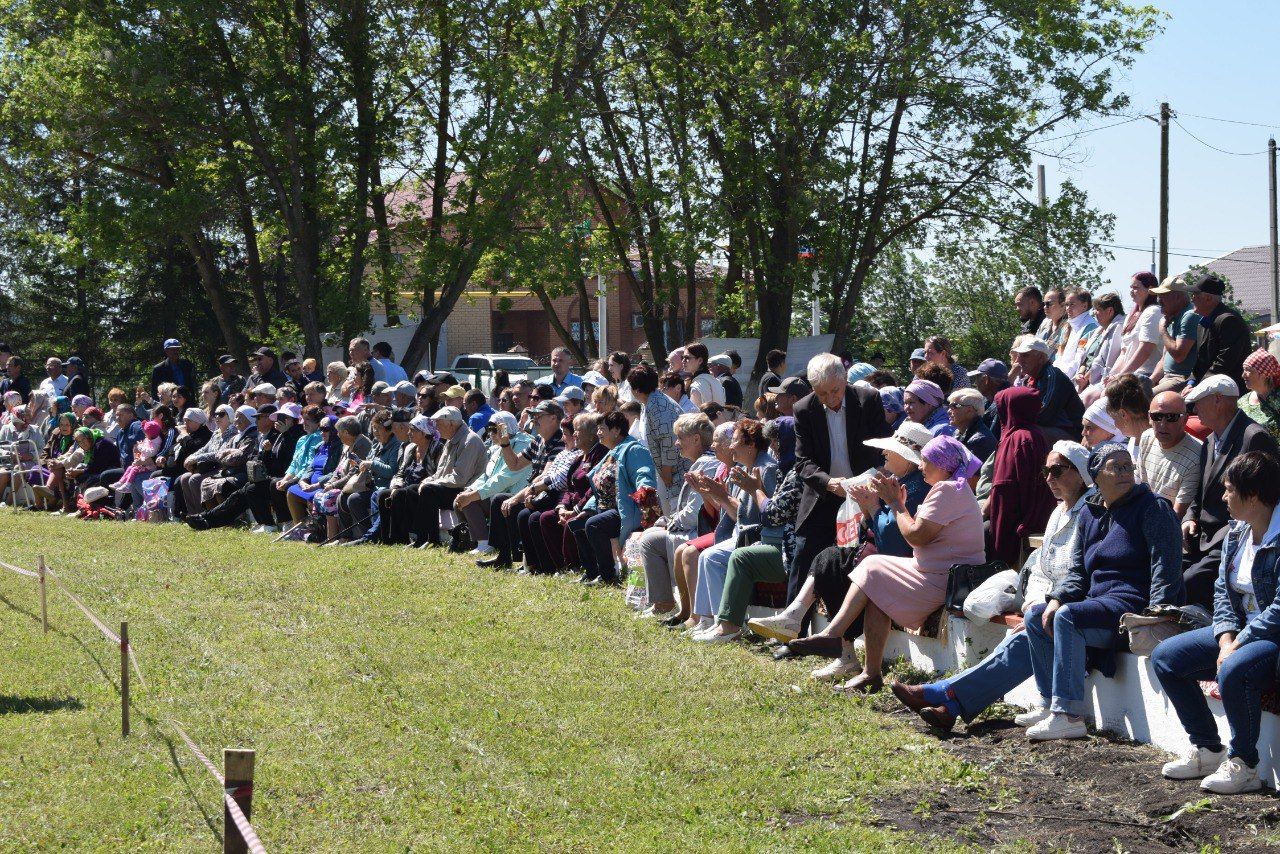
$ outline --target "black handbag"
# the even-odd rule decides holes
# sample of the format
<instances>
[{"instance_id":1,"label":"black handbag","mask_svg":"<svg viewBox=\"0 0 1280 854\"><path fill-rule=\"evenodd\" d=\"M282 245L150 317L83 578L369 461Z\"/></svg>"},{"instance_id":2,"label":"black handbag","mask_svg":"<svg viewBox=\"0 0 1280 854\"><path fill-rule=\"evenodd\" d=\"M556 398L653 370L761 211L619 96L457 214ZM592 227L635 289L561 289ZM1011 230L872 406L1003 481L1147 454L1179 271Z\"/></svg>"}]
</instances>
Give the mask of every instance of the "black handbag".
<instances>
[{"instance_id":1,"label":"black handbag","mask_svg":"<svg viewBox=\"0 0 1280 854\"><path fill-rule=\"evenodd\" d=\"M466 522L462 522L448 531L449 539L448 551L454 553L467 553L477 545L469 531L469 527Z\"/></svg>"},{"instance_id":2,"label":"black handbag","mask_svg":"<svg viewBox=\"0 0 1280 854\"><path fill-rule=\"evenodd\" d=\"M949 573L945 604L946 610L956 615L962 615L965 599L982 583L999 572L1005 571L1009 568L1003 561L996 560L977 565L957 564L952 566Z\"/></svg>"},{"instance_id":3,"label":"black handbag","mask_svg":"<svg viewBox=\"0 0 1280 854\"><path fill-rule=\"evenodd\" d=\"M761 541L762 531L762 526L758 524L744 525L740 530L735 541L734 549L740 549L757 544Z\"/></svg>"}]
</instances>

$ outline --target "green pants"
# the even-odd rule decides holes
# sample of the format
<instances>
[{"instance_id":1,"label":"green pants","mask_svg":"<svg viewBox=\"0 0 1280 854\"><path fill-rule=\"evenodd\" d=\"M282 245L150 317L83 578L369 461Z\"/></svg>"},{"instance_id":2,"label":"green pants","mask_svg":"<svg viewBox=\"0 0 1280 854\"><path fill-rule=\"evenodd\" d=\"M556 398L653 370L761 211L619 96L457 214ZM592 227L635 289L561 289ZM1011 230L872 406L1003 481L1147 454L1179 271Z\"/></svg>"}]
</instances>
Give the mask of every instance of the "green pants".
<instances>
[{"instance_id":1,"label":"green pants","mask_svg":"<svg viewBox=\"0 0 1280 854\"><path fill-rule=\"evenodd\" d=\"M755 585L759 582L777 583L786 582L788 577L779 548L769 545L754 545L732 551L730 558L718 616L720 621L740 626L744 623Z\"/></svg>"}]
</instances>

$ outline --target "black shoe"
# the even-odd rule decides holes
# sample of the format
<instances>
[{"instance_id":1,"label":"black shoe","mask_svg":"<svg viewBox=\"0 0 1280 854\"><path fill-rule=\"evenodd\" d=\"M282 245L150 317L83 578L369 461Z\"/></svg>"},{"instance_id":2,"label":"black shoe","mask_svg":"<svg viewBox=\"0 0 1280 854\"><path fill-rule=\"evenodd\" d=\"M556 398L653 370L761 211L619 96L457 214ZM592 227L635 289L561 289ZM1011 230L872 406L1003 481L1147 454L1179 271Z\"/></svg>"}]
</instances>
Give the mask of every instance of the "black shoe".
<instances>
[{"instance_id":1,"label":"black shoe","mask_svg":"<svg viewBox=\"0 0 1280 854\"><path fill-rule=\"evenodd\" d=\"M497 570L510 568L512 564L510 560L500 555L496 555L492 557L479 559L475 563L478 567L498 569Z\"/></svg>"},{"instance_id":2,"label":"black shoe","mask_svg":"<svg viewBox=\"0 0 1280 854\"><path fill-rule=\"evenodd\" d=\"M190 514L185 517L185 523L194 530L209 530L211 526L202 514Z\"/></svg>"}]
</instances>

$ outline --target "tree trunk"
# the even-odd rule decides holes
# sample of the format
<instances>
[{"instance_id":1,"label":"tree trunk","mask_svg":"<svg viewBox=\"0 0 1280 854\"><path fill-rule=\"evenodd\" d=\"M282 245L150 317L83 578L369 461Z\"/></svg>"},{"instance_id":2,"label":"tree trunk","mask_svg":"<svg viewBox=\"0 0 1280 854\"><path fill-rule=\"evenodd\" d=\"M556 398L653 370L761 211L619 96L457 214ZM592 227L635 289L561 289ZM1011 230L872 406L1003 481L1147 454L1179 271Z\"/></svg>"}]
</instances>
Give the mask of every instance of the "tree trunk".
<instances>
[{"instance_id":1,"label":"tree trunk","mask_svg":"<svg viewBox=\"0 0 1280 854\"><path fill-rule=\"evenodd\" d=\"M355 143L355 175L352 247L347 278L346 297L343 314L343 340L349 340L363 329L368 311L362 311L365 273L365 255L370 233L368 214L371 176L374 161L377 157L377 119L374 101L374 82L369 60L368 11L365 0L348 0L347 11L345 48L350 67L356 114Z\"/></svg>"},{"instance_id":2,"label":"tree trunk","mask_svg":"<svg viewBox=\"0 0 1280 854\"><path fill-rule=\"evenodd\" d=\"M205 236L199 231L186 230L181 233L181 238L196 265L200 281L229 352L237 357L243 365L247 363L245 342L238 329L231 309L226 300L215 258Z\"/></svg>"},{"instance_id":3,"label":"tree trunk","mask_svg":"<svg viewBox=\"0 0 1280 854\"><path fill-rule=\"evenodd\" d=\"M379 162L376 157L371 164L372 171L370 176L371 186L370 199L377 238L375 252L378 265L379 290L386 315L386 326L397 326L401 324L398 307L398 297L397 290L400 285L399 277L392 251L391 236L386 206L386 194L383 188Z\"/></svg>"},{"instance_id":4,"label":"tree trunk","mask_svg":"<svg viewBox=\"0 0 1280 854\"><path fill-rule=\"evenodd\" d=\"M261 258L257 240L257 232L251 208L248 201L247 189L244 184L242 175L238 179L237 195L244 191L237 208L237 218L243 238L246 257L246 273L254 303L257 322L256 331L259 340L266 340L270 330L271 312L266 290Z\"/></svg>"}]
</instances>

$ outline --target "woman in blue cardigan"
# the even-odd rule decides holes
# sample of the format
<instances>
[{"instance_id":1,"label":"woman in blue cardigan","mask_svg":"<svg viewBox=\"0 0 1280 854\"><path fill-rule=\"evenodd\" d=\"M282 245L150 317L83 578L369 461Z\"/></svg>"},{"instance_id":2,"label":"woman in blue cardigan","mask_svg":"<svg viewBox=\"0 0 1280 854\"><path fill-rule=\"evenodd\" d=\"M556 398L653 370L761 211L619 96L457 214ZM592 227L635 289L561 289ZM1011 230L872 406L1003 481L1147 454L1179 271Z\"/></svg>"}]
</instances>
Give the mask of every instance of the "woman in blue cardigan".
<instances>
[{"instance_id":1,"label":"woman in blue cardigan","mask_svg":"<svg viewBox=\"0 0 1280 854\"><path fill-rule=\"evenodd\" d=\"M654 461L647 447L629 435L629 423L625 415L616 411L602 417L599 427L599 442L610 450L589 474L592 494L581 513L567 524L575 537L583 570L581 582L591 584L618 584L619 578L614 557L614 543L624 543L631 533L639 529L641 517L640 507L631 494L645 486L656 487Z\"/></svg>"},{"instance_id":2,"label":"woman in blue cardigan","mask_svg":"<svg viewBox=\"0 0 1280 854\"><path fill-rule=\"evenodd\" d=\"M1213 624L1163 640L1152 653L1152 666L1193 745L1187 755L1163 765L1163 776L1173 779L1199 779L1203 790L1227 795L1256 790L1262 786L1257 767L1262 693L1276 684L1276 667L1280 654L1280 600L1276 599L1280 541L1280 462L1263 452L1249 452L1232 461L1225 473L1225 497L1231 517L1215 589ZM1216 679L1231 734L1229 749L1225 749L1199 682Z\"/></svg>"}]
</instances>

